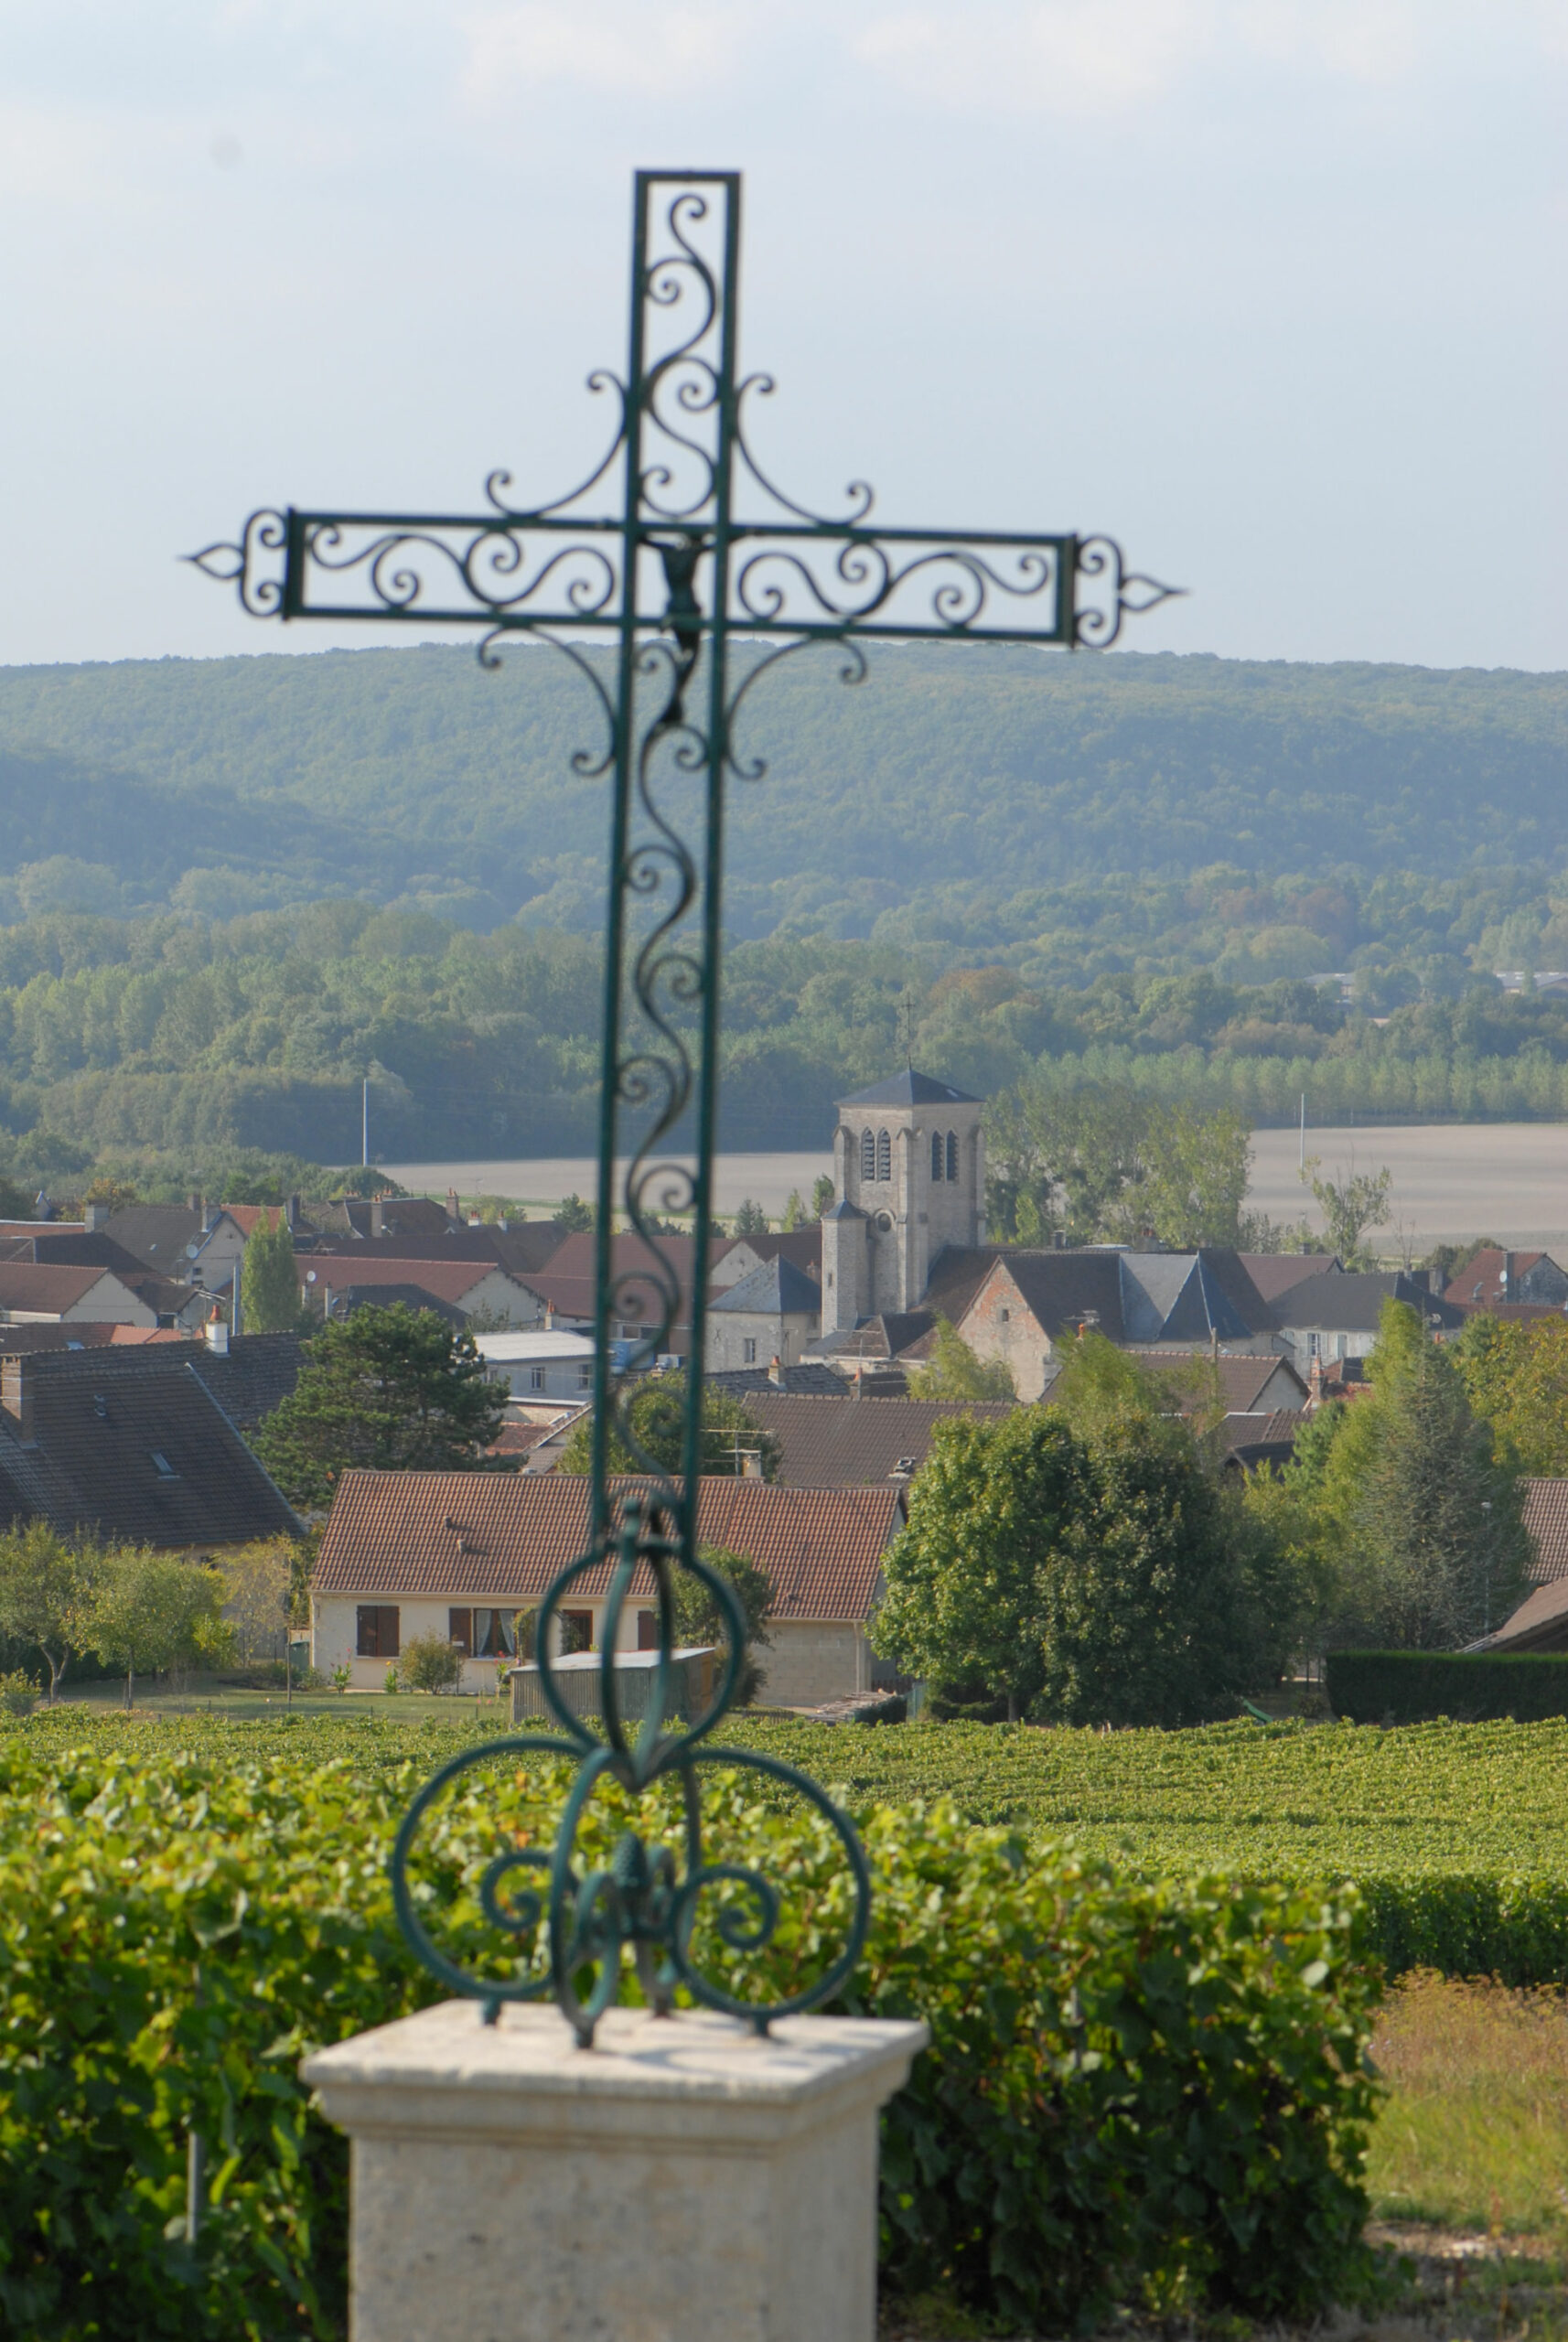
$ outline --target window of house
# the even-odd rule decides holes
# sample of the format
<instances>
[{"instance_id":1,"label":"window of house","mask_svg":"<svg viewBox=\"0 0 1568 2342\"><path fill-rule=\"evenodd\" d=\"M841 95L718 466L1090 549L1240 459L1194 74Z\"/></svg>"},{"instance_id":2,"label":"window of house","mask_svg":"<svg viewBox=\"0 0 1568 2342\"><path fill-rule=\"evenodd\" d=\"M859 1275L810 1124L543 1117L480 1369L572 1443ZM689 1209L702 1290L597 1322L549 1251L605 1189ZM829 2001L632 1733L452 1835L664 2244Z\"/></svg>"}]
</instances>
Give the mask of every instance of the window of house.
<instances>
[{"instance_id":1,"label":"window of house","mask_svg":"<svg viewBox=\"0 0 1568 2342\"><path fill-rule=\"evenodd\" d=\"M397 1658L400 1648L400 1611L397 1606L357 1606L356 1656L386 1660Z\"/></svg>"},{"instance_id":2,"label":"window of house","mask_svg":"<svg viewBox=\"0 0 1568 2342\"><path fill-rule=\"evenodd\" d=\"M561 1621L563 1655L592 1650L594 1643L594 1627L593 1613L589 1610L564 1610L558 1614Z\"/></svg>"},{"instance_id":3,"label":"window of house","mask_svg":"<svg viewBox=\"0 0 1568 2342\"><path fill-rule=\"evenodd\" d=\"M864 1181L874 1181L876 1176L875 1133L868 1128L861 1137L861 1176Z\"/></svg>"},{"instance_id":4,"label":"window of house","mask_svg":"<svg viewBox=\"0 0 1568 2342\"><path fill-rule=\"evenodd\" d=\"M743 1363L749 1365L756 1363L757 1354L757 1343L755 1338L744 1338L743 1343Z\"/></svg>"},{"instance_id":5,"label":"window of house","mask_svg":"<svg viewBox=\"0 0 1568 2342\"><path fill-rule=\"evenodd\" d=\"M876 1167L875 1176L878 1181L886 1181L891 1179L891 1144L889 1133L884 1129L876 1134L875 1151L876 1155Z\"/></svg>"},{"instance_id":6,"label":"window of house","mask_svg":"<svg viewBox=\"0 0 1568 2342\"><path fill-rule=\"evenodd\" d=\"M1320 1353L1320 1335L1316 1332L1312 1332L1309 1336L1309 1354L1313 1357L1317 1357Z\"/></svg>"},{"instance_id":7,"label":"window of house","mask_svg":"<svg viewBox=\"0 0 1568 2342\"><path fill-rule=\"evenodd\" d=\"M659 1646L659 1628L657 1612L642 1608L637 1614L637 1648L640 1650L656 1649Z\"/></svg>"},{"instance_id":8,"label":"window of house","mask_svg":"<svg viewBox=\"0 0 1568 2342\"><path fill-rule=\"evenodd\" d=\"M591 1361L584 1360L578 1365L578 1387L580 1391L591 1390L593 1383L593 1365Z\"/></svg>"},{"instance_id":9,"label":"window of house","mask_svg":"<svg viewBox=\"0 0 1568 2342\"><path fill-rule=\"evenodd\" d=\"M1010 1307L1004 1306L998 1312L1000 1323L1010 1323Z\"/></svg>"},{"instance_id":10,"label":"window of house","mask_svg":"<svg viewBox=\"0 0 1568 2342\"><path fill-rule=\"evenodd\" d=\"M543 1366L535 1366L530 1370L530 1387L536 1391L543 1391L546 1384L546 1373Z\"/></svg>"},{"instance_id":11,"label":"window of house","mask_svg":"<svg viewBox=\"0 0 1568 2342\"><path fill-rule=\"evenodd\" d=\"M515 1625L512 1612L497 1607L476 1607L472 1614L473 1624L472 1654L475 1658L505 1659L515 1656L516 1646Z\"/></svg>"},{"instance_id":12,"label":"window of house","mask_svg":"<svg viewBox=\"0 0 1568 2342\"><path fill-rule=\"evenodd\" d=\"M956 1132L949 1131L946 1139L946 1162L948 1180L956 1182L960 1176L959 1161L959 1140Z\"/></svg>"},{"instance_id":13,"label":"window of house","mask_svg":"<svg viewBox=\"0 0 1568 2342\"><path fill-rule=\"evenodd\" d=\"M932 1132L930 1143L930 1177L933 1182L940 1182L944 1176L944 1149L941 1133Z\"/></svg>"},{"instance_id":14,"label":"window of house","mask_svg":"<svg viewBox=\"0 0 1568 2342\"><path fill-rule=\"evenodd\" d=\"M448 1640L465 1654L472 1654L472 1638L473 1613L467 1608L451 1607L449 1611Z\"/></svg>"}]
</instances>

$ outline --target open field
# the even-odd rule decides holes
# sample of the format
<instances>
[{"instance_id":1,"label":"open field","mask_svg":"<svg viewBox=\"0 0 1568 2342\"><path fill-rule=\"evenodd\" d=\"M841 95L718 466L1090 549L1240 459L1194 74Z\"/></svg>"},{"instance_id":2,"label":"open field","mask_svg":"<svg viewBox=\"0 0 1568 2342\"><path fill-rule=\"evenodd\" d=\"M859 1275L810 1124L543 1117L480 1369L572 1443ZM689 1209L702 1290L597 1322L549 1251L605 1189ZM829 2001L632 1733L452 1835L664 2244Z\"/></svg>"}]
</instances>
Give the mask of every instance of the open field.
<instances>
[{"instance_id":1,"label":"open field","mask_svg":"<svg viewBox=\"0 0 1568 2342\"><path fill-rule=\"evenodd\" d=\"M1319 1156L1328 1175L1391 1168L1394 1220L1376 1237L1385 1252L1399 1250L1402 1228L1418 1255L1438 1242L1487 1235L1514 1246L1568 1246L1568 1125L1550 1123L1314 1127L1308 1123L1305 1151ZM530 1160L427 1162L385 1166L400 1184L419 1193L503 1194L541 1213L553 1209L568 1193L592 1198L597 1176L591 1157ZM715 1158L717 1209L731 1213L749 1196L777 1220L792 1188L809 1198L814 1178L832 1170L831 1154L823 1152L722 1154ZM1257 1131L1250 1204L1286 1222L1319 1218L1299 1179L1299 1137L1294 1129Z\"/></svg>"}]
</instances>

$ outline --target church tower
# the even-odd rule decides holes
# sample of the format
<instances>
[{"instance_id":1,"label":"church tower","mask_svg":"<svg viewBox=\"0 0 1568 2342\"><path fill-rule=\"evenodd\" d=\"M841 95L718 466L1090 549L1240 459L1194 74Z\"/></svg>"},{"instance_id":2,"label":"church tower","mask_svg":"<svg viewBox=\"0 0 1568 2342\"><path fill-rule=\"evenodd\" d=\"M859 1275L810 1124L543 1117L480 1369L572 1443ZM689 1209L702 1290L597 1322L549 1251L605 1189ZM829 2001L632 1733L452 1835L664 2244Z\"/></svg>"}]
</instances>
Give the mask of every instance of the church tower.
<instances>
[{"instance_id":1,"label":"church tower","mask_svg":"<svg viewBox=\"0 0 1568 2342\"><path fill-rule=\"evenodd\" d=\"M934 1262L945 1245L973 1246L983 1241L984 1174L981 1101L932 1078L908 1069L838 1102L833 1175L837 1202L822 1221L823 1333L848 1332L863 1317L918 1307Z\"/></svg>"}]
</instances>

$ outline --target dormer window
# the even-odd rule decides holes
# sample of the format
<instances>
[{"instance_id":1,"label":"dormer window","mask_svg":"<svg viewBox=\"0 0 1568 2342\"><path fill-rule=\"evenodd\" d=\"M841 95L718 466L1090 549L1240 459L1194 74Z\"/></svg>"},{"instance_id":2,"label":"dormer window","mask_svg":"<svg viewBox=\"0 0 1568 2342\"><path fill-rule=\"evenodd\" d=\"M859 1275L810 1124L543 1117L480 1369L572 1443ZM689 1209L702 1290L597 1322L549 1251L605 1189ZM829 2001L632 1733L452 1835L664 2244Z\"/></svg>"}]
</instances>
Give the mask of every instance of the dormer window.
<instances>
[{"instance_id":1,"label":"dormer window","mask_svg":"<svg viewBox=\"0 0 1568 2342\"><path fill-rule=\"evenodd\" d=\"M152 1463L160 1477L171 1479L178 1476L175 1468L162 1450L150 1450Z\"/></svg>"}]
</instances>

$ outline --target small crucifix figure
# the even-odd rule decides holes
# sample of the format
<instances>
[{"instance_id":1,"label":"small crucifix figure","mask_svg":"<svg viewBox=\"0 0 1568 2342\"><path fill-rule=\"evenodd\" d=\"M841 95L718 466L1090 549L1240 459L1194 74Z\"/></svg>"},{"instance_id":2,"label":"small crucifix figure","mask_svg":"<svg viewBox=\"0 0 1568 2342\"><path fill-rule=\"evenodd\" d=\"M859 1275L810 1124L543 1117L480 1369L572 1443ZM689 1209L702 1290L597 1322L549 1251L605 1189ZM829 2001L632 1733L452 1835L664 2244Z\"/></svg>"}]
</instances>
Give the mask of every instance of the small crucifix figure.
<instances>
[{"instance_id":1,"label":"small crucifix figure","mask_svg":"<svg viewBox=\"0 0 1568 2342\"><path fill-rule=\"evenodd\" d=\"M817 515L773 484L752 446L748 414L773 381L737 371L740 175L693 171L636 174L628 371L588 378L618 410L609 448L582 485L547 506L518 503L510 473L491 473L478 514L258 510L238 539L189 556L208 575L234 583L248 612L286 619L406 621L424 628L479 626L484 664L510 633L542 637L572 659L586 680L603 724L600 743L573 758L577 772L611 779L596 1243L596 1356L589 1552L550 1590L539 1625L544 1634L569 1580L621 1550L611 1462L617 1449L640 1456L618 1385L672 1349L675 1326L689 1324L682 1466L638 1501L641 1546L661 1585L671 1567L696 1571L707 1278L717 1100L724 824L728 781L760 778L766 767L736 747L741 706L773 664L823 641L839 647L843 680L864 677L865 639L1028 642L1072 649L1109 647L1128 614L1147 610L1176 590L1128 572L1113 540L1069 533L959 532L874 525L870 487L852 483L842 516ZM648 1241L632 1271L618 1267L612 1240L618 1213L645 1238L666 1213L691 1214L694 1239L687 1312L669 1252ZM618 1378L610 1346L628 1316L640 1330ZM541 1688L565 1728L573 1714L546 1680ZM592 642L614 646L611 661L584 656ZM693 790L701 803L681 834ZM691 1145L694 1169L671 1149Z\"/></svg>"}]
</instances>

